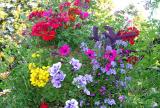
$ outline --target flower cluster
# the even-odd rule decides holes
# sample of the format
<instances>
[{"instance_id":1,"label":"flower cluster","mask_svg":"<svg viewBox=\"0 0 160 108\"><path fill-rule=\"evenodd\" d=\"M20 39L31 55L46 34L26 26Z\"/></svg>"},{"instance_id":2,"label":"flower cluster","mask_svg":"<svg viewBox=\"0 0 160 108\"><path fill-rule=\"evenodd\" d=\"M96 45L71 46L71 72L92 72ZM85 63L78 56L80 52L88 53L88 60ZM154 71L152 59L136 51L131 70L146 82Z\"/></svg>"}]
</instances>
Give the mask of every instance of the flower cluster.
<instances>
[{"instance_id":1,"label":"flower cluster","mask_svg":"<svg viewBox=\"0 0 160 108\"><path fill-rule=\"evenodd\" d=\"M127 41L132 45L134 45L134 39L139 36L139 30L135 27L128 27L127 30L121 30L116 34L121 37L123 37L121 38L125 41ZM128 35L133 35L131 36L126 36Z\"/></svg>"},{"instance_id":2,"label":"flower cluster","mask_svg":"<svg viewBox=\"0 0 160 108\"><path fill-rule=\"evenodd\" d=\"M30 76L30 80L32 85L35 86L40 87L44 87L47 83L49 80L49 75L48 68L50 67L47 67L43 66L42 68L36 67L34 63L30 63L32 64L29 64Z\"/></svg>"},{"instance_id":3,"label":"flower cluster","mask_svg":"<svg viewBox=\"0 0 160 108\"><path fill-rule=\"evenodd\" d=\"M51 81L54 87L59 88L61 87L61 83L64 79L66 75L67 74L65 74L60 70L61 66L61 62L59 62L57 63L52 65L52 67L48 70L50 71L50 75L52 78L52 80Z\"/></svg>"},{"instance_id":4,"label":"flower cluster","mask_svg":"<svg viewBox=\"0 0 160 108\"><path fill-rule=\"evenodd\" d=\"M85 76L79 75L78 77L74 78L72 83L78 87L78 88L82 88L85 94L86 93L88 95L90 95L90 92L86 87L87 84L93 82L93 77L90 75L86 74Z\"/></svg>"},{"instance_id":5,"label":"flower cluster","mask_svg":"<svg viewBox=\"0 0 160 108\"><path fill-rule=\"evenodd\" d=\"M32 30L32 36L36 36L40 37L44 40L47 41L54 40L56 38L56 34L57 34L56 30L61 27L68 28L68 24L72 24L69 22L75 22L78 15L79 17L79 18L83 20L88 18L90 13L82 11L80 7L77 5L76 7L71 5L73 3L68 2L64 2L59 5L59 10L61 10L57 13L52 11L54 10L50 9L46 11L33 11L29 16L29 20L33 21L36 20L36 23L33 25ZM76 23L73 27L78 27Z\"/></svg>"}]
</instances>

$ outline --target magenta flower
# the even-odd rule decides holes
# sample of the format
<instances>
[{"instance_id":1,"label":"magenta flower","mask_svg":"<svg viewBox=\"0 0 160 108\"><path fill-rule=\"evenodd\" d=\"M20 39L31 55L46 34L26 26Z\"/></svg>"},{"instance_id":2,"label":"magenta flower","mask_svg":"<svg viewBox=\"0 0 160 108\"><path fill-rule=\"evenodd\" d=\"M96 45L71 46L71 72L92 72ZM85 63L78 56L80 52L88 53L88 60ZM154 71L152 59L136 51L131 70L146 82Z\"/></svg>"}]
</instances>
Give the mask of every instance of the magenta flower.
<instances>
[{"instance_id":1,"label":"magenta flower","mask_svg":"<svg viewBox=\"0 0 160 108\"><path fill-rule=\"evenodd\" d=\"M86 51L85 50L85 54L91 59L94 59L96 54L93 50L89 49Z\"/></svg>"},{"instance_id":2,"label":"magenta flower","mask_svg":"<svg viewBox=\"0 0 160 108\"><path fill-rule=\"evenodd\" d=\"M69 45L65 44L59 48L59 54L62 56L66 56L70 53L70 49Z\"/></svg>"},{"instance_id":3,"label":"magenta flower","mask_svg":"<svg viewBox=\"0 0 160 108\"><path fill-rule=\"evenodd\" d=\"M87 12L81 12L80 14L80 18L83 19L85 19L89 17L89 13Z\"/></svg>"},{"instance_id":4,"label":"magenta flower","mask_svg":"<svg viewBox=\"0 0 160 108\"><path fill-rule=\"evenodd\" d=\"M115 59L117 55L117 54L116 50L111 50L113 51L108 51L104 54L104 58L108 59L110 62L115 60Z\"/></svg>"},{"instance_id":5,"label":"magenta flower","mask_svg":"<svg viewBox=\"0 0 160 108\"><path fill-rule=\"evenodd\" d=\"M46 17L50 17L53 13L52 8L51 8L48 10L43 12L43 16Z\"/></svg>"},{"instance_id":6,"label":"magenta flower","mask_svg":"<svg viewBox=\"0 0 160 108\"><path fill-rule=\"evenodd\" d=\"M110 70L111 66L111 64L109 63L105 65L107 66L105 68L106 72L108 72Z\"/></svg>"}]
</instances>

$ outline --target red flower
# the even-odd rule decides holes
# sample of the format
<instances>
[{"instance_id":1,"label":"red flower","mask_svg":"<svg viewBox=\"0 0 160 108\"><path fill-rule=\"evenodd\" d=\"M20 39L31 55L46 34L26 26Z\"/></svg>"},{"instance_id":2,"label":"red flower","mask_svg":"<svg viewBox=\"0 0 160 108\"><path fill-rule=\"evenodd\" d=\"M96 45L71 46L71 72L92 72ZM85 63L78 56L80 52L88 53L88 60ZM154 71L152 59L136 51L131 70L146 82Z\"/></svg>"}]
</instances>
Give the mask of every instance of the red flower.
<instances>
[{"instance_id":1,"label":"red flower","mask_svg":"<svg viewBox=\"0 0 160 108\"><path fill-rule=\"evenodd\" d=\"M39 22L35 24L32 28L32 35L34 36L38 36L42 37L43 40L47 41L55 39L56 32L54 30L50 24L46 22Z\"/></svg>"},{"instance_id":2,"label":"red flower","mask_svg":"<svg viewBox=\"0 0 160 108\"><path fill-rule=\"evenodd\" d=\"M125 41L128 41L131 45L134 45L134 40L136 37L138 37L139 34L139 30L138 31L136 27L128 27L127 30L121 30L117 34L118 36L122 37L123 40ZM127 35L131 35L131 36L127 36ZM131 34L132 34L132 35Z\"/></svg>"},{"instance_id":3,"label":"red flower","mask_svg":"<svg viewBox=\"0 0 160 108\"><path fill-rule=\"evenodd\" d=\"M127 62L134 65L135 64L139 61L139 58L135 56L131 56L127 58Z\"/></svg>"},{"instance_id":4,"label":"red flower","mask_svg":"<svg viewBox=\"0 0 160 108\"><path fill-rule=\"evenodd\" d=\"M30 21L31 20L33 19L31 18L42 18L43 16L44 11L35 11L31 12L32 13L28 16Z\"/></svg>"},{"instance_id":5,"label":"red flower","mask_svg":"<svg viewBox=\"0 0 160 108\"><path fill-rule=\"evenodd\" d=\"M90 3L90 0L85 0L85 2Z\"/></svg>"},{"instance_id":6,"label":"red flower","mask_svg":"<svg viewBox=\"0 0 160 108\"><path fill-rule=\"evenodd\" d=\"M40 105L40 108L49 108L48 104L46 102L42 102Z\"/></svg>"}]
</instances>

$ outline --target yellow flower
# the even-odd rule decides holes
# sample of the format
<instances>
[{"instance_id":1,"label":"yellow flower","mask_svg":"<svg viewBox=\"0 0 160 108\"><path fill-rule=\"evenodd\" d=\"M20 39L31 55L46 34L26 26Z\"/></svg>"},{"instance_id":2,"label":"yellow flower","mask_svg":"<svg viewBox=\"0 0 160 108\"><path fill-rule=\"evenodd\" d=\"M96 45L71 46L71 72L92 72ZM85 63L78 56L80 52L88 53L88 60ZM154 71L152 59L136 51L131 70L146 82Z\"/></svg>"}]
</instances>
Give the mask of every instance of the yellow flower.
<instances>
[{"instance_id":1,"label":"yellow flower","mask_svg":"<svg viewBox=\"0 0 160 108\"><path fill-rule=\"evenodd\" d=\"M15 58L14 57L10 57L9 56L8 61L10 64L14 62Z\"/></svg>"},{"instance_id":2,"label":"yellow flower","mask_svg":"<svg viewBox=\"0 0 160 108\"><path fill-rule=\"evenodd\" d=\"M4 73L0 73L0 79L7 79L10 74L10 72L2 72Z\"/></svg>"},{"instance_id":3,"label":"yellow flower","mask_svg":"<svg viewBox=\"0 0 160 108\"><path fill-rule=\"evenodd\" d=\"M32 56L32 58L36 58L40 57L40 55L36 53L33 53Z\"/></svg>"},{"instance_id":4,"label":"yellow flower","mask_svg":"<svg viewBox=\"0 0 160 108\"><path fill-rule=\"evenodd\" d=\"M29 63L29 64L28 66L29 70L35 69L33 68L37 68L36 67L35 63Z\"/></svg>"},{"instance_id":5,"label":"yellow flower","mask_svg":"<svg viewBox=\"0 0 160 108\"><path fill-rule=\"evenodd\" d=\"M5 19L7 17L7 13L3 12L5 11L0 10L0 18Z\"/></svg>"},{"instance_id":6,"label":"yellow flower","mask_svg":"<svg viewBox=\"0 0 160 108\"><path fill-rule=\"evenodd\" d=\"M44 87L48 81L49 79L49 72L41 68L34 68L36 69L31 69L30 80L32 85L35 86L40 87Z\"/></svg>"},{"instance_id":7,"label":"yellow flower","mask_svg":"<svg viewBox=\"0 0 160 108\"><path fill-rule=\"evenodd\" d=\"M4 53L2 52L0 52L0 58L4 57Z\"/></svg>"}]
</instances>

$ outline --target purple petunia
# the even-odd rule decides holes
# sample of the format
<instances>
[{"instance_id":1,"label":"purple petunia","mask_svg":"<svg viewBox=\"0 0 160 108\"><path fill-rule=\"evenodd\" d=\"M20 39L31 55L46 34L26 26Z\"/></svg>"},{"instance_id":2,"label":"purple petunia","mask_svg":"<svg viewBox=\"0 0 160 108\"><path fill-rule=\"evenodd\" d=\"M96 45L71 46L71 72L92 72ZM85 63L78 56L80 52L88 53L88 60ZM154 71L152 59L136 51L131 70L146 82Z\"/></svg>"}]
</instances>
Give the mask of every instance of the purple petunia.
<instances>
[{"instance_id":1,"label":"purple petunia","mask_svg":"<svg viewBox=\"0 0 160 108\"><path fill-rule=\"evenodd\" d=\"M80 75L77 77L73 79L72 83L78 87L78 88L82 88L85 94L90 95L90 91L86 88L86 85L91 82L93 82L93 77L90 75L86 74L85 76Z\"/></svg>"},{"instance_id":2,"label":"purple petunia","mask_svg":"<svg viewBox=\"0 0 160 108\"><path fill-rule=\"evenodd\" d=\"M53 77L55 73L57 73L61 67L62 63L61 65L61 62L58 62L58 63L51 65L53 66L49 69L50 71L50 76L52 76Z\"/></svg>"},{"instance_id":3,"label":"purple petunia","mask_svg":"<svg viewBox=\"0 0 160 108\"><path fill-rule=\"evenodd\" d=\"M66 75L61 71L57 71L59 72L55 73L55 75L53 76L51 81L54 87L59 88L61 87L61 81L63 81Z\"/></svg>"},{"instance_id":4,"label":"purple petunia","mask_svg":"<svg viewBox=\"0 0 160 108\"><path fill-rule=\"evenodd\" d=\"M78 104L77 100L73 99L69 100L68 101L67 99L66 104L64 108L79 108L78 105Z\"/></svg>"},{"instance_id":5,"label":"purple petunia","mask_svg":"<svg viewBox=\"0 0 160 108\"><path fill-rule=\"evenodd\" d=\"M123 102L125 100L125 96L124 95L121 95L121 97L120 95L118 99L121 101L119 102Z\"/></svg>"},{"instance_id":6,"label":"purple petunia","mask_svg":"<svg viewBox=\"0 0 160 108\"><path fill-rule=\"evenodd\" d=\"M116 75L116 70L114 69L108 69L110 70L106 73L109 75Z\"/></svg>"},{"instance_id":7,"label":"purple petunia","mask_svg":"<svg viewBox=\"0 0 160 108\"><path fill-rule=\"evenodd\" d=\"M66 75L67 74L65 74L60 70L61 66L61 62L58 62L58 63L51 65L53 66L49 69L50 73L51 78L52 76L51 83L52 83L54 87L59 88L61 87L61 83L64 79Z\"/></svg>"},{"instance_id":8,"label":"purple petunia","mask_svg":"<svg viewBox=\"0 0 160 108\"><path fill-rule=\"evenodd\" d=\"M110 106L111 104L111 106L116 104L114 99L106 99L108 98L104 99L104 103L108 103Z\"/></svg>"},{"instance_id":9,"label":"purple petunia","mask_svg":"<svg viewBox=\"0 0 160 108\"><path fill-rule=\"evenodd\" d=\"M93 68L93 70L98 70L96 69L100 68L100 64L96 59L92 59L91 63Z\"/></svg>"},{"instance_id":10,"label":"purple petunia","mask_svg":"<svg viewBox=\"0 0 160 108\"><path fill-rule=\"evenodd\" d=\"M79 61L79 60L72 58L69 63L71 64L74 71L76 71L80 69L82 65Z\"/></svg>"}]
</instances>

